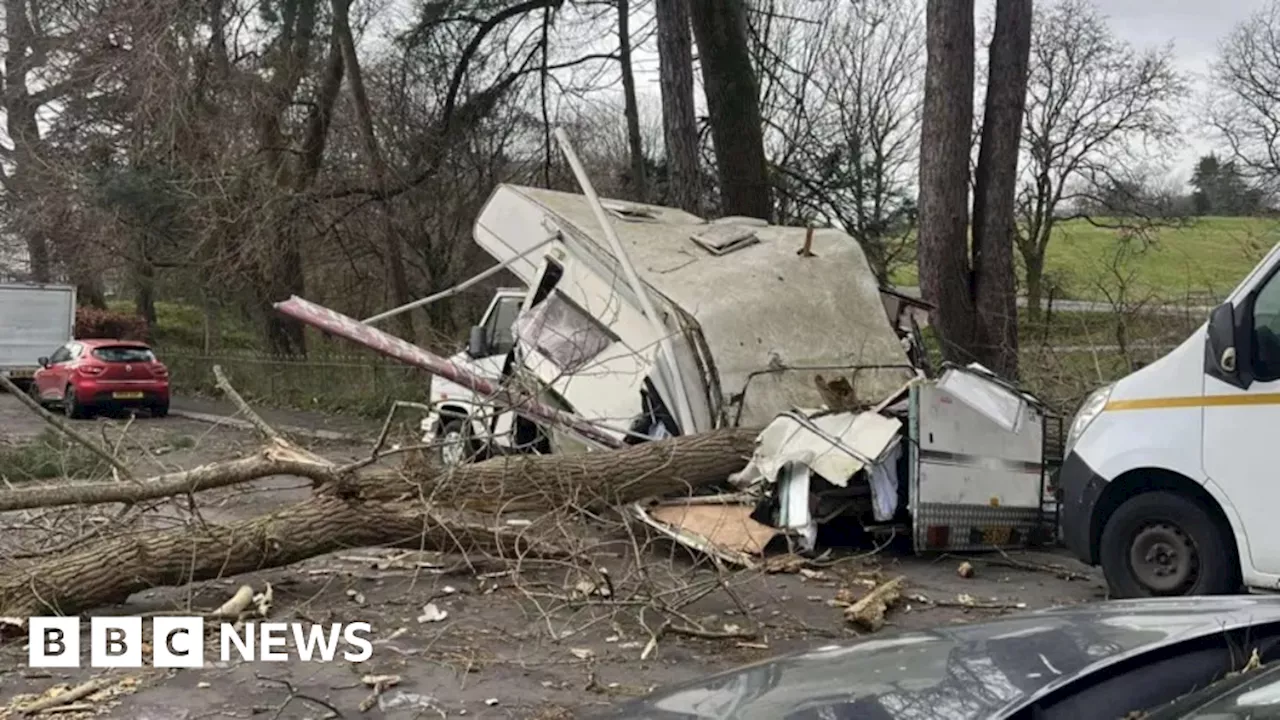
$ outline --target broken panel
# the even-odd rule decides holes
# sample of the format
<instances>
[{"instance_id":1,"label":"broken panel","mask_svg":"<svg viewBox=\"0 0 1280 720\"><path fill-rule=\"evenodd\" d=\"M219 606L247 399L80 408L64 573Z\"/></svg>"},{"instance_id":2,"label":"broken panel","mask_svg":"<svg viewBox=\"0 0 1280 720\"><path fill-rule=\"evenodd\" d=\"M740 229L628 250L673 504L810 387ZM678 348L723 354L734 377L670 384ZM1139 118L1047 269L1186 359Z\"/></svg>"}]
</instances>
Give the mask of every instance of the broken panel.
<instances>
[{"instance_id":1,"label":"broken panel","mask_svg":"<svg viewBox=\"0 0 1280 720\"><path fill-rule=\"evenodd\" d=\"M910 443L910 502L916 550L988 550L996 547L1021 546L1037 542L1047 529L1042 510L1045 495L1044 450L1044 409L1030 397L1010 392L1006 386L972 373L952 369L951 373L963 372L963 380L951 386L959 392L949 392L943 383L914 385L910 392L910 433L915 442ZM1012 396L1017 403L1006 402Z\"/></svg>"}]
</instances>

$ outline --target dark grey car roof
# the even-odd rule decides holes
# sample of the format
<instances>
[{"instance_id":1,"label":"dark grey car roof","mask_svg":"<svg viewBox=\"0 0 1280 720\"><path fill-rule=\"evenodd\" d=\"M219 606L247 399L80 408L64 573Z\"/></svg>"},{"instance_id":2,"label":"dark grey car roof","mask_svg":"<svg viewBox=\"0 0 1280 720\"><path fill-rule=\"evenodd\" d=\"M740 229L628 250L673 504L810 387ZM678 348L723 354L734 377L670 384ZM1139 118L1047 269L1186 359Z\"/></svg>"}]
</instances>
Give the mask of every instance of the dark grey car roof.
<instances>
[{"instance_id":1,"label":"dark grey car roof","mask_svg":"<svg viewBox=\"0 0 1280 720\"><path fill-rule=\"evenodd\" d=\"M950 720L1002 717L1071 682L1134 655L1226 630L1280 621L1280 596L1229 596L1115 601L1080 605L1012 616L984 623L956 625L819 647L657 691L647 697L613 709L603 717L636 720L798 720L802 718L943 718Z\"/></svg>"}]
</instances>

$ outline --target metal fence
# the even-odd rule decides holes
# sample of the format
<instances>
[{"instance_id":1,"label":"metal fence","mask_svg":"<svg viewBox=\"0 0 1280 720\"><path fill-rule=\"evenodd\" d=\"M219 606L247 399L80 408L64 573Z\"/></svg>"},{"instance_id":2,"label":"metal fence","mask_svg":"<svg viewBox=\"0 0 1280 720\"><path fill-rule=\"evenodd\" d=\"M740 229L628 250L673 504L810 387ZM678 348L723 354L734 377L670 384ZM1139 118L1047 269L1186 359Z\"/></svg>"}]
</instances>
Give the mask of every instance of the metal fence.
<instances>
[{"instance_id":1,"label":"metal fence","mask_svg":"<svg viewBox=\"0 0 1280 720\"><path fill-rule=\"evenodd\" d=\"M346 355L330 355L298 357L231 351L208 355L166 351L158 347L163 361L169 366L174 390L179 393L211 394L217 392L213 370L219 364L241 395L277 406L347 411L375 415L383 413L393 400L427 401L430 375L424 371L396 362L368 356Z\"/></svg>"}]
</instances>

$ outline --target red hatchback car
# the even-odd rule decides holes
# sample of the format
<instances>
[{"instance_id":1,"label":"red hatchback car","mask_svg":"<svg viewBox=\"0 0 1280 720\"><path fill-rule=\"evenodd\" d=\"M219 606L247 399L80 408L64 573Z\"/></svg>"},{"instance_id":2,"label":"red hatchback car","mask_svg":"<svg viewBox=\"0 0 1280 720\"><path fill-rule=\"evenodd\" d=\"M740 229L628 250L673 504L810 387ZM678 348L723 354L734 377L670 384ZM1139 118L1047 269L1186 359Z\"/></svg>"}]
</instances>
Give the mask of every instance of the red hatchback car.
<instances>
[{"instance_id":1,"label":"red hatchback car","mask_svg":"<svg viewBox=\"0 0 1280 720\"><path fill-rule=\"evenodd\" d=\"M69 418L90 417L95 410L127 408L147 408L154 417L162 417L168 414L170 396L168 371L145 342L93 339L72 341L59 348L50 356L39 358L40 369L35 373L31 391L43 405L60 405Z\"/></svg>"}]
</instances>

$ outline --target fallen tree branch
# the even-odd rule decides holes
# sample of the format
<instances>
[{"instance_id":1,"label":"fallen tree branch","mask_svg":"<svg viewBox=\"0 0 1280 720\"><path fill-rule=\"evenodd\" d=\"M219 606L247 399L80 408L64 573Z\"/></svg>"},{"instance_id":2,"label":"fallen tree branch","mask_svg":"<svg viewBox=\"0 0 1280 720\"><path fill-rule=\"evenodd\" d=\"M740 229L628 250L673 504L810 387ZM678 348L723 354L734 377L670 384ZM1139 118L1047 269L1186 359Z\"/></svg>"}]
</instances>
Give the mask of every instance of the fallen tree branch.
<instances>
[{"instance_id":1,"label":"fallen tree branch","mask_svg":"<svg viewBox=\"0 0 1280 720\"><path fill-rule=\"evenodd\" d=\"M239 414L243 415L248 422L262 435L264 439L271 440L283 441L281 435L261 418L234 388L227 379L220 365L215 364L212 369L215 379L216 387L223 392L236 407Z\"/></svg>"},{"instance_id":2,"label":"fallen tree branch","mask_svg":"<svg viewBox=\"0 0 1280 720\"><path fill-rule=\"evenodd\" d=\"M0 375L0 386L37 414L49 424L65 436L84 447L102 459L114 468L122 477L132 481L136 479L128 467L118 458L108 450L88 437L71 427L62 419L54 415L47 410L38 402L20 389L7 377Z\"/></svg>"},{"instance_id":3,"label":"fallen tree branch","mask_svg":"<svg viewBox=\"0 0 1280 720\"><path fill-rule=\"evenodd\" d=\"M100 678L85 682L62 693L35 701L21 708L20 712L25 715L35 715L57 707L64 706L93 694L113 684L112 680L105 678Z\"/></svg>"},{"instance_id":4,"label":"fallen tree branch","mask_svg":"<svg viewBox=\"0 0 1280 720\"><path fill-rule=\"evenodd\" d=\"M508 457L462 467L444 475L425 470L409 476L382 470L323 485L311 499L273 513L224 525L208 524L109 539L0 570L0 616L77 612L126 599L134 592L283 566L337 550L373 546L401 546L450 552L477 552L500 557L569 557L576 551L568 542L546 539L529 527L505 525L475 511L524 507L545 513L602 500L616 505L654 495L669 494L721 481L746 465L757 431L729 429L581 455ZM282 459L273 464L261 456L211 465L141 483L151 498L179 489L220 487L279 472L287 466ZM94 485L0 492L0 508L33 507L34 492L63 504L128 500L110 492L141 491L138 487ZM288 474L332 473L334 468L296 459ZM265 452L292 453L293 448L273 443ZM240 469L234 478L228 468Z\"/></svg>"},{"instance_id":5,"label":"fallen tree branch","mask_svg":"<svg viewBox=\"0 0 1280 720\"><path fill-rule=\"evenodd\" d=\"M19 488L0 493L0 512L37 508L112 503L135 503L239 484L274 475L291 475L308 478L320 482L336 482L338 477L332 464L316 462L286 441L277 440L252 456L207 464L188 470L165 474L131 484L111 482L97 482L74 484L53 484Z\"/></svg>"}]
</instances>

